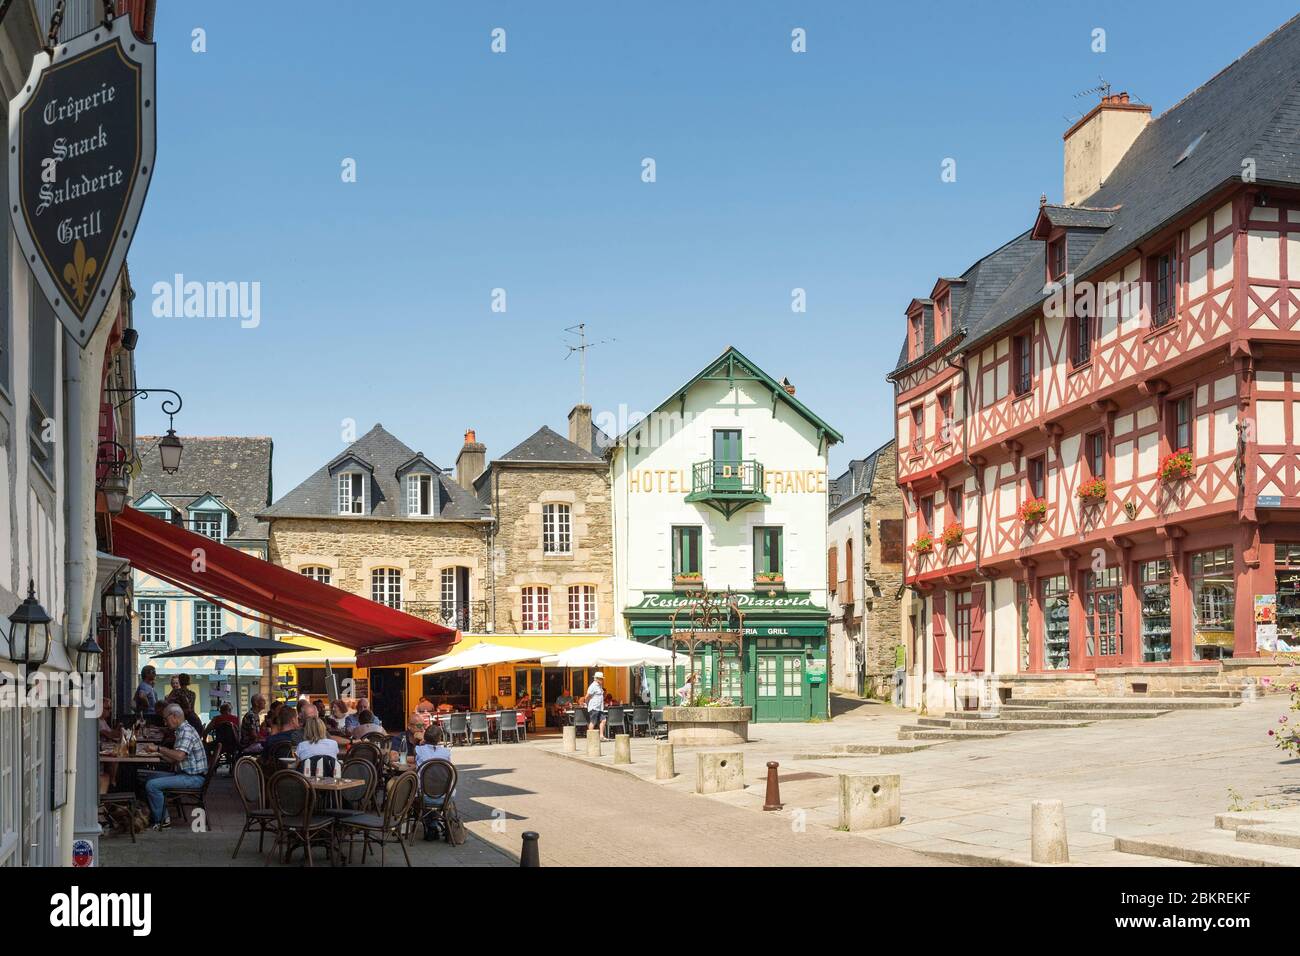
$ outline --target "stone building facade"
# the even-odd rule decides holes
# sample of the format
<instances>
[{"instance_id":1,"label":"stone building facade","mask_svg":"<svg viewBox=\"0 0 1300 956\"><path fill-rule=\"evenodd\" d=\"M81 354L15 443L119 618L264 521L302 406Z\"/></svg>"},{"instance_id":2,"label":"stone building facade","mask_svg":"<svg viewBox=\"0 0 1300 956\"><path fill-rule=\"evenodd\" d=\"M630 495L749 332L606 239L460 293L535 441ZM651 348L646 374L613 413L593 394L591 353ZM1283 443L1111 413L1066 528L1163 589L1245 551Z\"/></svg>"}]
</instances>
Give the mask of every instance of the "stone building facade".
<instances>
[{"instance_id":1,"label":"stone building facade","mask_svg":"<svg viewBox=\"0 0 1300 956\"><path fill-rule=\"evenodd\" d=\"M890 699L899 648L903 643L900 596L903 574L903 499L896 482L893 440L865 458L849 462L848 470L830 483L828 499L828 568L830 667L833 690Z\"/></svg>"},{"instance_id":2,"label":"stone building facade","mask_svg":"<svg viewBox=\"0 0 1300 956\"><path fill-rule=\"evenodd\" d=\"M611 635L613 627L613 573L611 501L608 464L600 454L589 405L578 405L570 414L569 439L545 426L489 465L473 484L481 500L490 506L494 524L491 540L493 557L490 611L496 634Z\"/></svg>"}]
</instances>

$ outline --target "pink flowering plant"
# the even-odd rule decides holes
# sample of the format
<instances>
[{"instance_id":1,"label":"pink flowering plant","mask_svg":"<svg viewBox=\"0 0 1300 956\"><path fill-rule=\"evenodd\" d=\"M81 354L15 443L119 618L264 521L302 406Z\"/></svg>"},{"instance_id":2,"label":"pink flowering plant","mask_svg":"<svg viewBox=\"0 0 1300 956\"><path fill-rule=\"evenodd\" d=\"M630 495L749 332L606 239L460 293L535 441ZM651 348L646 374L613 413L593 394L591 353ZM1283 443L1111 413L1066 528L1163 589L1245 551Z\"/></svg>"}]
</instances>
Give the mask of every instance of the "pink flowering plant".
<instances>
[{"instance_id":1,"label":"pink flowering plant","mask_svg":"<svg viewBox=\"0 0 1300 956\"><path fill-rule=\"evenodd\" d=\"M1276 746L1295 755L1300 756L1300 725L1300 716L1293 722L1290 716L1283 714L1278 719L1278 727L1268 729L1268 736L1273 739ZM1300 714L1300 684L1292 683L1289 688L1291 695L1290 711L1294 714Z\"/></svg>"}]
</instances>

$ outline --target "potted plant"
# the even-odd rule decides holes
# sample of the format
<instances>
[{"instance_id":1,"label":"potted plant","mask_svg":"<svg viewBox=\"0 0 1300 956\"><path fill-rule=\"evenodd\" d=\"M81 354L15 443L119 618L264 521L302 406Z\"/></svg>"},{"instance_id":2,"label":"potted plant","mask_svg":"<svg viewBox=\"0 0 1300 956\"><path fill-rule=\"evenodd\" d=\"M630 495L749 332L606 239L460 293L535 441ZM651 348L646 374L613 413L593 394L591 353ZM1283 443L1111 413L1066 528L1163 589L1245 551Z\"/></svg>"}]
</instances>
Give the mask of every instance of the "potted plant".
<instances>
[{"instance_id":1,"label":"potted plant","mask_svg":"<svg viewBox=\"0 0 1300 956\"><path fill-rule=\"evenodd\" d=\"M1075 494L1085 504L1101 503L1105 500L1108 490L1105 479L1095 478L1082 484Z\"/></svg>"},{"instance_id":2,"label":"potted plant","mask_svg":"<svg viewBox=\"0 0 1300 956\"><path fill-rule=\"evenodd\" d=\"M940 539L944 546L948 548L954 548L958 546L963 542L965 530L962 525L955 523L951 523L944 528Z\"/></svg>"},{"instance_id":3,"label":"potted plant","mask_svg":"<svg viewBox=\"0 0 1300 956\"><path fill-rule=\"evenodd\" d=\"M1162 482L1169 483L1191 477L1194 472L1194 462L1190 450L1186 448L1182 448L1165 457L1160 464L1159 477Z\"/></svg>"},{"instance_id":4,"label":"potted plant","mask_svg":"<svg viewBox=\"0 0 1300 956\"><path fill-rule=\"evenodd\" d=\"M932 553L934 546L934 541L932 537L929 533L922 533L910 547L914 554L919 556Z\"/></svg>"},{"instance_id":5,"label":"potted plant","mask_svg":"<svg viewBox=\"0 0 1300 956\"><path fill-rule=\"evenodd\" d=\"M1023 503L1018 512L1019 519L1026 527L1040 524L1045 518L1048 504L1044 498L1032 498Z\"/></svg>"},{"instance_id":6,"label":"potted plant","mask_svg":"<svg viewBox=\"0 0 1300 956\"><path fill-rule=\"evenodd\" d=\"M769 585L780 585L784 583L784 577L782 572L756 572L754 578L756 584Z\"/></svg>"},{"instance_id":7,"label":"potted plant","mask_svg":"<svg viewBox=\"0 0 1300 956\"><path fill-rule=\"evenodd\" d=\"M688 589L701 587L703 582L703 576L701 572L679 572L674 574L673 579L674 587Z\"/></svg>"}]
</instances>

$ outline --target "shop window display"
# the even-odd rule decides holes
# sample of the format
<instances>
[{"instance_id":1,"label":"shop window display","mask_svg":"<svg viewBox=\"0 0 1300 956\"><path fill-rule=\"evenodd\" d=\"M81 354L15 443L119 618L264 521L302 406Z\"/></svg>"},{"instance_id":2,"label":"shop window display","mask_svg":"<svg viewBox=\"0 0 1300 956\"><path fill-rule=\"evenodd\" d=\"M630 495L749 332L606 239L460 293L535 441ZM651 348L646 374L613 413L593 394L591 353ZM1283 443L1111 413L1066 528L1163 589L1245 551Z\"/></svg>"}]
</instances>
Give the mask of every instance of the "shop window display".
<instances>
[{"instance_id":1,"label":"shop window display","mask_svg":"<svg viewBox=\"0 0 1300 956\"><path fill-rule=\"evenodd\" d=\"M1192 554L1191 559L1191 570L1193 633L1193 653L1197 659L1215 659L1231 657L1235 641L1234 632L1234 609L1235 587L1233 568L1233 550L1229 547Z\"/></svg>"},{"instance_id":2,"label":"shop window display","mask_svg":"<svg viewBox=\"0 0 1300 956\"><path fill-rule=\"evenodd\" d=\"M1170 661L1172 652L1171 638L1172 634L1170 605L1171 601L1171 569L1169 561L1161 559L1142 563L1139 568L1139 592L1141 599L1141 634L1143 663Z\"/></svg>"},{"instance_id":3,"label":"shop window display","mask_svg":"<svg viewBox=\"0 0 1300 956\"><path fill-rule=\"evenodd\" d=\"M1043 611L1043 669L1048 670L1064 670L1070 667L1069 629L1070 620L1068 581L1064 574L1043 579L1041 583L1041 600Z\"/></svg>"}]
</instances>

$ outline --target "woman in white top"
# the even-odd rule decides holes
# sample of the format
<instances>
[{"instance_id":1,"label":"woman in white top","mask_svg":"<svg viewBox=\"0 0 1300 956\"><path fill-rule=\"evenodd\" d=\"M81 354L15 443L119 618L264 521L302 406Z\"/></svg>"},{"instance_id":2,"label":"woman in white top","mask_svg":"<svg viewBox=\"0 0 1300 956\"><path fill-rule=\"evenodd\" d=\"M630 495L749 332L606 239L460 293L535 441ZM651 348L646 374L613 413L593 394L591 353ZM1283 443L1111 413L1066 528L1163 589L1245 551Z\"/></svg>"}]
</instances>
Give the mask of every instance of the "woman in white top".
<instances>
[{"instance_id":1,"label":"woman in white top","mask_svg":"<svg viewBox=\"0 0 1300 956\"><path fill-rule=\"evenodd\" d=\"M339 744L328 736L324 722L318 717L310 717L303 724L303 740L296 745L296 755L299 761L299 766L305 773L309 767L315 768L307 762L313 757L328 756L337 761L339 754Z\"/></svg>"}]
</instances>

